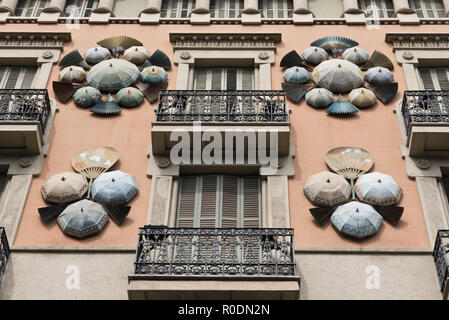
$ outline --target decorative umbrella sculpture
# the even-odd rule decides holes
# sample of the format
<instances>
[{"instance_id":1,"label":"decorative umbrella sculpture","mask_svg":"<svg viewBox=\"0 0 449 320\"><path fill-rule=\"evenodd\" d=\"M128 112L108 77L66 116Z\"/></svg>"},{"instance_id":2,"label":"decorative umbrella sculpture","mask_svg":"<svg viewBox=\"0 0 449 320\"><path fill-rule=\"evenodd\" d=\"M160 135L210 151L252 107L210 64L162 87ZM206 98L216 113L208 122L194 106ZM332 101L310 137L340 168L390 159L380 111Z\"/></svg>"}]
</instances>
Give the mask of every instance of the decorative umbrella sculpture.
<instances>
[{"instance_id":1,"label":"decorative umbrella sculpture","mask_svg":"<svg viewBox=\"0 0 449 320\"><path fill-rule=\"evenodd\" d=\"M141 65L145 63L149 57L149 53L144 47L140 46L135 46L128 48L124 53L124 58L128 61L132 63L137 65Z\"/></svg>"},{"instance_id":2,"label":"decorative umbrella sculpture","mask_svg":"<svg viewBox=\"0 0 449 320\"><path fill-rule=\"evenodd\" d=\"M284 73L284 79L289 83L302 84L306 83L310 81L310 76L309 72L305 69L301 67L292 67L287 69Z\"/></svg>"},{"instance_id":3,"label":"decorative umbrella sculpture","mask_svg":"<svg viewBox=\"0 0 449 320\"><path fill-rule=\"evenodd\" d=\"M281 59L280 66L284 68L288 68L296 66L298 67L302 67L306 69L310 69L310 68L305 62L303 58L294 50L293 50L288 53Z\"/></svg>"},{"instance_id":4,"label":"decorative umbrella sculpture","mask_svg":"<svg viewBox=\"0 0 449 320\"><path fill-rule=\"evenodd\" d=\"M140 75L142 82L153 84L159 84L165 82L167 79L167 74L165 70L161 67L155 66L151 66L142 70L141 74Z\"/></svg>"},{"instance_id":5,"label":"decorative umbrella sculpture","mask_svg":"<svg viewBox=\"0 0 449 320\"><path fill-rule=\"evenodd\" d=\"M89 87L83 87L77 90L73 96L74 101L77 106L84 108L88 108L98 103L102 100L102 96L100 91L98 89L91 87L87 86Z\"/></svg>"},{"instance_id":6,"label":"decorative umbrella sculpture","mask_svg":"<svg viewBox=\"0 0 449 320\"><path fill-rule=\"evenodd\" d=\"M329 55L328 54L325 50L319 47L308 47L310 48L305 49L302 55L305 60L307 63L315 66L319 64L324 61L329 59Z\"/></svg>"},{"instance_id":7,"label":"decorative umbrella sculpture","mask_svg":"<svg viewBox=\"0 0 449 320\"><path fill-rule=\"evenodd\" d=\"M122 54L126 51L125 50L133 46L142 46L143 44L139 41L131 37L125 36L117 36L109 38L99 41L97 44L110 50L115 58L117 58Z\"/></svg>"},{"instance_id":8,"label":"decorative umbrella sculpture","mask_svg":"<svg viewBox=\"0 0 449 320\"><path fill-rule=\"evenodd\" d=\"M113 116L117 115L121 113L121 109L120 107L114 99L110 93L108 97L107 101L104 101L100 102L91 108L90 109L91 112L97 115L102 116Z\"/></svg>"},{"instance_id":9,"label":"decorative umbrella sculpture","mask_svg":"<svg viewBox=\"0 0 449 320\"><path fill-rule=\"evenodd\" d=\"M291 100L296 103L302 100L305 95L312 87L310 84L296 84L285 82L281 83L282 89L286 91L286 96Z\"/></svg>"},{"instance_id":10,"label":"decorative umbrella sculpture","mask_svg":"<svg viewBox=\"0 0 449 320\"><path fill-rule=\"evenodd\" d=\"M317 108L321 108L326 107L332 104L334 101L333 93L330 91L326 89L320 88L314 88L306 93L305 95L305 99L308 104L313 107Z\"/></svg>"},{"instance_id":11,"label":"decorative umbrella sculpture","mask_svg":"<svg viewBox=\"0 0 449 320\"><path fill-rule=\"evenodd\" d=\"M393 100L397 93L398 89L398 83L394 82L393 83L383 86L369 86L368 88L373 91L377 98L384 104L386 104Z\"/></svg>"},{"instance_id":12,"label":"decorative umbrella sculpture","mask_svg":"<svg viewBox=\"0 0 449 320\"><path fill-rule=\"evenodd\" d=\"M139 70L135 65L125 60L119 59L112 59L103 61L93 66L87 75L87 81L89 85L103 91L110 92L115 92L136 82L139 75Z\"/></svg>"},{"instance_id":13,"label":"decorative umbrella sculpture","mask_svg":"<svg viewBox=\"0 0 449 320\"><path fill-rule=\"evenodd\" d=\"M72 97L77 90L79 88L80 88L81 84L77 84L73 83L58 81L53 81L53 84L52 84L54 92L57 98L60 102L65 103L72 98Z\"/></svg>"},{"instance_id":14,"label":"decorative umbrella sculpture","mask_svg":"<svg viewBox=\"0 0 449 320\"><path fill-rule=\"evenodd\" d=\"M383 220L382 216L370 205L355 201L352 201L337 208L331 218L331 222L338 231L342 233L359 239L365 238L378 232L379 229Z\"/></svg>"},{"instance_id":15,"label":"decorative umbrella sculpture","mask_svg":"<svg viewBox=\"0 0 449 320\"><path fill-rule=\"evenodd\" d=\"M359 109L350 102L346 101L336 101L328 108L326 112L331 115L338 116L346 116L351 115L359 111Z\"/></svg>"},{"instance_id":16,"label":"decorative umbrella sculpture","mask_svg":"<svg viewBox=\"0 0 449 320\"><path fill-rule=\"evenodd\" d=\"M86 73L82 67L76 66L71 66L63 69L60 73L60 80L63 82L68 82L73 83L71 82L79 83L85 81L86 77Z\"/></svg>"},{"instance_id":17,"label":"decorative umbrella sculpture","mask_svg":"<svg viewBox=\"0 0 449 320\"><path fill-rule=\"evenodd\" d=\"M331 59L323 62L313 69L312 75L312 79L317 86L327 89L335 93L345 93L349 92L353 89L360 87L364 81L364 77L363 73L359 67L353 63L345 60L337 59Z\"/></svg>"},{"instance_id":18,"label":"decorative umbrella sculpture","mask_svg":"<svg viewBox=\"0 0 449 320\"><path fill-rule=\"evenodd\" d=\"M171 63L169 58L165 53L158 49L151 55L151 56L148 60L151 65L158 66L164 68L164 70L170 70L171 68Z\"/></svg>"},{"instance_id":19,"label":"decorative umbrella sculpture","mask_svg":"<svg viewBox=\"0 0 449 320\"><path fill-rule=\"evenodd\" d=\"M375 68L370 68L367 72L365 76L365 80L371 84L377 86L385 86L391 84L393 81L393 73L389 70L387 68L379 67L373 67Z\"/></svg>"},{"instance_id":20,"label":"decorative umbrella sculpture","mask_svg":"<svg viewBox=\"0 0 449 320\"><path fill-rule=\"evenodd\" d=\"M130 201L135 197L138 192L138 188L136 178L132 175L131 175L118 170L101 174L92 184L92 198L93 200L106 205L115 205L128 203Z\"/></svg>"},{"instance_id":21,"label":"decorative umbrella sculpture","mask_svg":"<svg viewBox=\"0 0 449 320\"><path fill-rule=\"evenodd\" d=\"M74 237L83 238L97 233L101 231L109 220L107 213L101 204L100 204L84 199L68 206L60 215L57 220L60 227L63 232Z\"/></svg>"},{"instance_id":22,"label":"decorative umbrella sculpture","mask_svg":"<svg viewBox=\"0 0 449 320\"><path fill-rule=\"evenodd\" d=\"M59 174L53 175L41 188L41 193L44 200L49 202L61 204L75 201L81 199L86 192L88 188L88 184L86 179L83 175L71 172L64 172Z\"/></svg>"},{"instance_id":23,"label":"decorative umbrella sculpture","mask_svg":"<svg viewBox=\"0 0 449 320\"><path fill-rule=\"evenodd\" d=\"M118 104L126 108L129 108L134 107L139 105L143 102L144 98L144 94L138 89L133 87L128 87L120 90L116 95L116 100Z\"/></svg>"},{"instance_id":24,"label":"decorative umbrella sculpture","mask_svg":"<svg viewBox=\"0 0 449 320\"><path fill-rule=\"evenodd\" d=\"M332 53L333 56L336 57L341 54L345 50L349 48L357 46L358 42L355 41L348 38L337 36L330 36L321 38L311 43L311 46L319 47L325 50L329 53Z\"/></svg>"},{"instance_id":25,"label":"decorative umbrella sculpture","mask_svg":"<svg viewBox=\"0 0 449 320\"><path fill-rule=\"evenodd\" d=\"M355 64L360 65L365 63L368 61L369 57L368 53L363 49L359 47L354 47L347 49L343 52L342 57L345 60L347 60Z\"/></svg>"},{"instance_id":26,"label":"decorative umbrella sculpture","mask_svg":"<svg viewBox=\"0 0 449 320\"><path fill-rule=\"evenodd\" d=\"M64 56L64 58L60 60L59 66L63 68L71 66L80 66L87 70L91 68L90 67L79 52L78 50L75 50L71 52Z\"/></svg>"},{"instance_id":27,"label":"decorative umbrella sculpture","mask_svg":"<svg viewBox=\"0 0 449 320\"><path fill-rule=\"evenodd\" d=\"M102 174L108 170L118 161L119 157L119 153L114 148L110 147L103 147L97 148L84 150L75 155L72 159L72 166L74 170L85 176L89 181L89 187L88 191L87 198L89 198L90 188L92 181Z\"/></svg>"},{"instance_id":28,"label":"decorative umbrella sculpture","mask_svg":"<svg viewBox=\"0 0 449 320\"><path fill-rule=\"evenodd\" d=\"M356 88L358 89L353 89L348 96L348 99L350 103L359 108L365 108L373 106L376 103L377 99L375 95L371 90L364 88Z\"/></svg>"},{"instance_id":29,"label":"decorative umbrella sculpture","mask_svg":"<svg viewBox=\"0 0 449 320\"><path fill-rule=\"evenodd\" d=\"M392 62L386 55L381 52L375 50L366 63L362 68L367 69L375 67L383 67L393 71L394 67L394 66Z\"/></svg>"},{"instance_id":30,"label":"decorative umbrella sculpture","mask_svg":"<svg viewBox=\"0 0 449 320\"><path fill-rule=\"evenodd\" d=\"M106 48L99 46L88 49L85 54L85 59L87 63L94 65L102 61L107 60L111 58L111 54L109 50Z\"/></svg>"}]
</instances>

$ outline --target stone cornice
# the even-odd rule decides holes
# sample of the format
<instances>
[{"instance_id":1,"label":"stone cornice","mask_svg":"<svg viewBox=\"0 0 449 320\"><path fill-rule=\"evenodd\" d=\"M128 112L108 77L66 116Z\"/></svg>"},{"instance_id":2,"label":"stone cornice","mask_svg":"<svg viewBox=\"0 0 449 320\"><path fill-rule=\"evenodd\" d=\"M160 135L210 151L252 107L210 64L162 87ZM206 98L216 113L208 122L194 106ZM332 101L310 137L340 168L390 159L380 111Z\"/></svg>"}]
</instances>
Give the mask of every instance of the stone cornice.
<instances>
[{"instance_id":1,"label":"stone cornice","mask_svg":"<svg viewBox=\"0 0 449 320\"><path fill-rule=\"evenodd\" d=\"M17 49L19 48L24 49L62 49L64 42L68 42L71 41L71 35L70 31L62 32L0 32L0 48Z\"/></svg>"},{"instance_id":2,"label":"stone cornice","mask_svg":"<svg viewBox=\"0 0 449 320\"><path fill-rule=\"evenodd\" d=\"M393 51L398 50L410 49L411 50L445 49L449 49L449 33L444 32L438 33L405 33L387 33L385 38L385 42L393 44Z\"/></svg>"},{"instance_id":3,"label":"stone cornice","mask_svg":"<svg viewBox=\"0 0 449 320\"><path fill-rule=\"evenodd\" d=\"M281 33L203 33L181 32L170 32L170 41L173 45L175 50L184 49L240 49L245 50L249 49L276 50L276 46L281 40Z\"/></svg>"}]
</instances>

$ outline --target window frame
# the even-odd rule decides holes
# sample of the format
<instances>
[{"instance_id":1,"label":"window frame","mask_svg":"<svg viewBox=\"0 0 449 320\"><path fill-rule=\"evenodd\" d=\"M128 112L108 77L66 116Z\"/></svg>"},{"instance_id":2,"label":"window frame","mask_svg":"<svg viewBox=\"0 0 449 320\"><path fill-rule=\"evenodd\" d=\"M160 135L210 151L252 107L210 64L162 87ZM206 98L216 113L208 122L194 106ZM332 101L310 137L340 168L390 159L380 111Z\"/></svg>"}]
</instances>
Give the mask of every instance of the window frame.
<instances>
[{"instance_id":1,"label":"window frame","mask_svg":"<svg viewBox=\"0 0 449 320\"><path fill-rule=\"evenodd\" d=\"M210 7L211 15L213 18L224 19L233 19L238 18L238 17L240 13L244 8L244 1L242 0L235 0L234 3L234 8L231 8L231 1L229 0L212 0L210 3ZM230 12L232 9L235 13L235 16L230 17ZM220 9L219 5L220 3L224 3L224 9ZM224 16L222 18L220 15L221 10L222 11L224 12Z\"/></svg>"},{"instance_id":2,"label":"window frame","mask_svg":"<svg viewBox=\"0 0 449 320\"><path fill-rule=\"evenodd\" d=\"M381 4L382 6L381 8L377 7L376 2L376 0L358 0L358 7L365 12L365 14L367 18L376 19L381 19L392 18L394 13L394 8L393 1L389 0L391 4L392 8L391 6L390 10L387 6L386 0L381 0ZM379 11L381 11L382 12L384 16L382 17L379 16ZM373 14L369 15L368 14L369 9L372 13ZM371 5L371 9L368 8L370 8Z\"/></svg>"},{"instance_id":3,"label":"window frame","mask_svg":"<svg viewBox=\"0 0 449 320\"><path fill-rule=\"evenodd\" d=\"M195 0L167 0L162 2L161 8L161 12L164 18L171 19L179 19L188 18L189 13L195 8L196 2ZM181 16L183 15L183 8L184 2L187 2L186 16L185 17ZM176 13L175 17L172 17L172 12L175 11ZM166 8L164 8L164 4L168 4ZM173 8L174 4L176 4L176 8Z\"/></svg>"},{"instance_id":4,"label":"window frame","mask_svg":"<svg viewBox=\"0 0 449 320\"><path fill-rule=\"evenodd\" d=\"M419 18L424 19L434 19L443 18L445 13L444 10L444 4L442 0L437 0L441 2L442 6L443 9L437 9L436 6L435 2L431 0L428 2L425 0L409 0L409 5L412 10L415 10ZM433 13L434 17L430 17L428 16L428 12L430 9ZM419 2L419 8L415 5ZM430 8L427 7L427 5L430 5ZM442 11L442 15L437 14L441 13Z\"/></svg>"},{"instance_id":5,"label":"window frame","mask_svg":"<svg viewBox=\"0 0 449 320\"><path fill-rule=\"evenodd\" d=\"M264 18L269 19L288 19L292 13L293 13L294 9L293 1L289 0L260 0L258 1L259 5L259 9L262 13ZM268 17L268 11L272 11L273 15L272 17ZM279 11L283 12L284 17L279 17ZM272 8L268 9L267 7L269 3L272 4ZM280 1L281 3L283 8L281 10L279 7ZM291 5L291 9L289 9L289 5Z\"/></svg>"},{"instance_id":6,"label":"window frame","mask_svg":"<svg viewBox=\"0 0 449 320\"><path fill-rule=\"evenodd\" d=\"M0 89L6 89L5 87L7 83L9 77L13 68L20 68L19 75L15 85L15 88L10 88L13 89L22 89L23 82L27 69L33 68L35 70L31 84L29 89L34 88L34 87L39 69L37 66L24 66L4 65L0 65L0 68L4 68L6 69L0 80Z\"/></svg>"},{"instance_id":7,"label":"window frame","mask_svg":"<svg viewBox=\"0 0 449 320\"><path fill-rule=\"evenodd\" d=\"M72 15L72 13L70 13L69 17L76 18L84 18L89 17L93 10L97 8L99 4L99 0L93 0L93 2L92 7L88 7L89 0L74 0L72 1L77 2L81 1L82 2L82 6L81 7L77 6L77 10L78 8L79 10L77 15ZM72 0L67 0L64 7L64 13L68 13L67 12L66 10L69 5L77 5L75 4L70 4L68 3ZM90 14L86 16L86 10L90 10Z\"/></svg>"},{"instance_id":8,"label":"window frame","mask_svg":"<svg viewBox=\"0 0 449 320\"><path fill-rule=\"evenodd\" d=\"M442 68L446 69L446 75L449 82L449 67L445 66L426 67L417 65L419 66L416 67L416 71L419 84L421 90L442 90L440 85L440 81L438 78L437 72L436 68ZM432 89L426 89L425 86L421 73L421 69L428 69L430 72L430 74L434 88Z\"/></svg>"},{"instance_id":9,"label":"window frame","mask_svg":"<svg viewBox=\"0 0 449 320\"><path fill-rule=\"evenodd\" d=\"M193 90L219 90L217 89L212 89L212 82L213 72L219 70L221 71L221 90L227 90L227 74L229 70L234 69L236 70L236 90L255 90L255 78L256 76L254 67L220 67L204 68L198 67L194 69L193 82ZM197 89L197 75L199 70L207 69L206 82L206 89ZM253 71L251 72L252 80L251 89L243 89L243 75L244 71L249 71L249 70Z\"/></svg>"},{"instance_id":10,"label":"window frame","mask_svg":"<svg viewBox=\"0 0 449 320\"><path fill-rule=\"evenodd\" d=\"M15 15L19 17L36 17L40 14L40 10L49 6L51 2L50 0L35 0L36 1L33 7L30 6L30 2L34 0L25 0L23 1L25 2L23 6L19 6L21 1L22 0L19 0L14 11ZM30 15L26 15L26 13L31 9L32 9L32 11ZM45 1L45 5L42 9L41 7L41 3ZM22 10L21 14L17 15L17 10L20 10L18 9Z\"/></svg>"}]
</instances>

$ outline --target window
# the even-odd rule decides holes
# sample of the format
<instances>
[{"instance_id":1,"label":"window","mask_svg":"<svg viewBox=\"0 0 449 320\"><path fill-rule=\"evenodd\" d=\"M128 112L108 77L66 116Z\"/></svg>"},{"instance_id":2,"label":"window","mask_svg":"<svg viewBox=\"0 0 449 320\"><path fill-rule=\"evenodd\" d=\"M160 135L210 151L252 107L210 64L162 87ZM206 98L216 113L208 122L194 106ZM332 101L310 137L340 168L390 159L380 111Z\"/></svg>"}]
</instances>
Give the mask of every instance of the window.
<instances>
[{"instance_id":1,"label":"window","mask_svg":"<svg viewBox=\"0 0 449 320\"><path fill-rule=\"evenodd\" d=\"M195 8L195 0L166 0L168 1L163 1L161 8L161 12L164 17L169 18L187 18L189 13Z\"/></svg>"},{"instance_id":2,"label":"window","mask_svg":"<svg viewBox=\"0 0 449 320\"><path fill-rule=\"evenodd\" d=\"M93 9L97 8L98 6L99 0L67 0L65 5L64 12L67 16L74 17L89 17Z\"/></svg>"},{"instance_id":3,"label":"window","mask_svg":"<svg viewBox=\"0 0 449 320\"><path fill-rule=\"evenodd\" d=\"M112 11L116 17L130 17L128 18L138 17L141 12L146 8L147 4L147 0L131 0L133 1L125 0L114 0L114 6Z\"/></svg>"},{"instance_id":4,"label":"window","mask_svg":"<svg viewBox=\"0 0 449 320\"><path fill-rule=\"evenodd\" d=\"M28 67L10 66L6 67L4 66L0 66L0 89L27 89L32 88L34 81L35 76L37 72L37 67Z\"/></svg>"},{"instance_id":5,"label":"window","mask_svg":"<svg viewBox=\"0 0 449 320\"><path fill-rule=\"evenodd\" d=\"M239 14L244 8L244 0L212 0L210 4L210 10L213 17L218 18L238 18Z\"/></svg>"},{"instance_id":6,"label":"window","mask_svg":"<svg viewBox=\"0 0 449 320\"><path fill-rule=\"evenodd\" d=\"M420 83L422 88L428 90L449 90L449 67L419 67L418 72Z\"/></svg>"},{"instance_id":7,"label":"window","mask_svg":"<svg viewBox=\"0 0 449 320\"><path fill-rule=\"evenodd\" d=\"M287 0L259 0L259 9L263 12L263 17L268 18L288 18L293 11L293 1Z\"/></svg>"},{"instance_id":8,"label":"window","mask_svg":"<svg viewBox=\"0 0 449 320\"><path fill-rule=\"evenodd\" d=\"M409 0L410 8L416 10L418 17L423 18L440 18L445 16L445 10L444 5L442 0Z\"/></svg>"},{"instance_id":9,"label":"window","mask_svg":"<svg viewBox=\"0 0 449 320\"><path fill-rule=\"evenodd\" d=\"M50 0L19 0L16 7L15 12L14 11L15 16L28 17L34 17L38 16L41 10L49 6L50 4Z\"/></svg>"},{"instance_id":10,"label":"window","mask_svg":"<svg viewBox=\"0 0 449 320\"><path fill-rule=\"evenodd\" d=\"M189 228L193 227L214 228L223 228L260 227L261 223L261 184L260 177L256 176L201 175L203 176L184 176L180 177L178 200L177 219L177 227L182 227Z\"/></svg>"},{"instance_id":11,"label":"window","mask_svg":"<svg viewBox=\"0 0 449 320\"><path fill-rule=\"evenodd\" d=\"M254 90L254 68L195 68L194 87L195 90Z\"/></svg>"},{"instance_id":12,"label":"window","mask_svg":"<svg viewBox=\"0 0 449 320\"><path fill-rule=\"evenodd\" d=\"M308 0L309 8L315 15L318 18L339 18L344 11L343 0Z\"/></svg>"},{"instance_id":13,"label":"window","mask_svg":"<svg viewBox=\"0 0 449 320\"><path fill-rule=\"evenodd\" d=\"M359 8L365 11L367 18L377 19L382 18L389 18L393 16L394 12L393 0L358 0L358 4Z\"/></svg>"},{"instance_id":14,"label":"window","mask_svg":"<svg viewBox=\"0 0 449 320\"><path fill-rule=\"evenodd\" d=\"M2 172L4 173L0 173L0 204L3 197L4 193L4 192L6 188L7 182L8 184L8 177L6 172Z\"/></svg>"}]
</instances>

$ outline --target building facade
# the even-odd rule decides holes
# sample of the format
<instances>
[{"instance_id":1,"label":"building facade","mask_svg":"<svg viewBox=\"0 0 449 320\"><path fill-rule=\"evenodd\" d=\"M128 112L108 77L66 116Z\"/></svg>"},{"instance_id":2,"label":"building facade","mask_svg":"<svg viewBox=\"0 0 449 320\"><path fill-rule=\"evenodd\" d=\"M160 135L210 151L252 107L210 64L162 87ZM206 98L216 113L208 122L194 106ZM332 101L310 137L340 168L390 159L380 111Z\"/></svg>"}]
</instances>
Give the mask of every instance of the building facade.
<instances>
[{"instance_id":1,"label":"building facade","mask_svg":"<svg viewBox=\"0 0 449 320\"><path fill-rule=\"evenodd\" d=\"M449 79L449 1L411 0L283 0L275 1L153 0L41 1L3 0L0 4L0 202L0 253L0 299L365 299L447 299L448 267L446 252L449 206L449 137L447 112ZM282 88L284 73L280 60L293 50L301 53L315 41L328 35L350 38L370 54L379 50L391 60L398 91L392 100L360 111L354 117L333 117L303 101L294 102ZM62 103L55 95L53 81L59 81L60 60L75 49L83 54L103 39L125 35L139 40L151 54L161 50L170 60L171 68L167 68L167 87L157 93L155 102L146 101L137 108L123 109L118 117L98 117L68 101ZM403 217L396 226L384 222L376 234L364 240L355 240L336 232L331 224L318 225L309 213L312 206L302 190L309 176L328 169L324 158L329 150L337 147L351 147L367 149L375 162L374 170L392 175L402 188ZM46 206L40 188L54 174L72 170L72 158L77 152L93 147L114 147L121 156L114 168L136 176L140 193L131 201L131 212L121 227L110 221L101 233L81 240L63 234L56 221L43 222L37 209ZM225 157L227 151L244 153L242 162L232 156L229 162L212 163L203 157L187 163L174 163L173 151L178 145L171 138L174 132L183 132L190 138L185 149L204 151L207 133L223 141L211 157ZM274 151L277 157L267 164L260 156L252 163L247 155ZM246 136L241 145L234 144L234 136ZM169 111L176 104L183 112ZM233 251L238 256L227 260Z\"/></svg>"}]
</instances>

